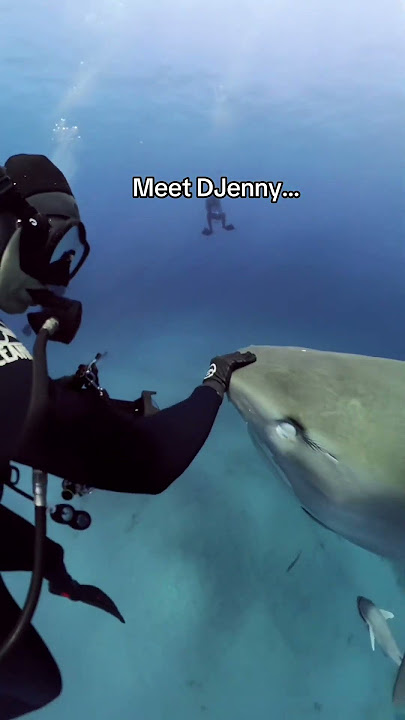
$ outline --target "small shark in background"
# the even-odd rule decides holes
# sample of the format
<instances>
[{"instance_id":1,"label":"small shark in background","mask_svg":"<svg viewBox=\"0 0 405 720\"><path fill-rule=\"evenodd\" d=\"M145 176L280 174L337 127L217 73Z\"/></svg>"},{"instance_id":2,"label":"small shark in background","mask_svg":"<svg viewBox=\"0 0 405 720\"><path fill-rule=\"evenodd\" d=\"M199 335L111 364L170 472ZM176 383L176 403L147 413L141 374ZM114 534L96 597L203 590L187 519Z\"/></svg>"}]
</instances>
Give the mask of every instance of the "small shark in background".
<instances>
[{"instance_id":1,"label":"small shark in background","mask_svg":"<svg viewBox=\"0 0 405 720\"><path fill-rule=\"evenodd\" d=\"M399 668L393 692L393 702L397 705L403 705L405 701L405 669L404 656L400 651L387 623L387 620L395 617L392 612L377 608L372 601L360 595L357 599L357 604L360 615L369 628L371 645L374 652L376 643L380 646L385 655L389 657Z\"/></svg>"},{"instance_id":2,"label":"small shark in background","mask_svg":"<svg viewBox=\"0 0 405 720\"><path fill-rule=\"evenodd\" d=\"M392 659L397 666L401 665L403 657L389 628L387 622L388 619L393 619L395 615L391 612L377 608L371 601L364 597L360 596L357 599L357 604L360 615L369 628L371 644L373 651L375 650L375 641L380 646L386 656Z\"/></svg>"}]
</instances>

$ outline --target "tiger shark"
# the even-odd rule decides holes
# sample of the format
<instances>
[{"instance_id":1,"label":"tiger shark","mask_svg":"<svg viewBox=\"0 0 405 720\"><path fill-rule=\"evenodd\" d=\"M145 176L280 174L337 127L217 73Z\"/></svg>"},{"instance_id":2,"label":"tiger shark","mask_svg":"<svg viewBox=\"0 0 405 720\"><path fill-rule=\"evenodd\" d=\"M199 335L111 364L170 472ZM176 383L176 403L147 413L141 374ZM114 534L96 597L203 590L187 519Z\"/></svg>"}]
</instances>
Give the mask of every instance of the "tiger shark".
<instances>
[{"instance_id":1,"label":"tiger shark","mask_svg":"<svg viewBox=\"0 0 405 720\"><path fill-rule=\"evenodd\" d=\"M244 349L255 353L258 361L233 373L228 393L229 398L246 422L252 439L296 496L303 509L321 524L355 544L378 555L401 561L405 560L405 362L381 358L292 347L253 346Z\"/></svg>"}]
</instances>

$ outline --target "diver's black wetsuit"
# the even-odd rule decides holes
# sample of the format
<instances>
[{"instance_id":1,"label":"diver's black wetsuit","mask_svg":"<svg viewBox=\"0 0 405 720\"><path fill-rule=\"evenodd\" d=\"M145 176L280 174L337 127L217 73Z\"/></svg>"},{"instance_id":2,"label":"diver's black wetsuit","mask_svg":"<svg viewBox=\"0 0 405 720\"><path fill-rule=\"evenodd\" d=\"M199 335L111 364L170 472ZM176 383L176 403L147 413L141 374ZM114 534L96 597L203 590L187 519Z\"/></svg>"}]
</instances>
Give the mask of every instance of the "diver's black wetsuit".
<instances>
[{"instance_id":1,"label":"diver's black wetsuit","mask_svg":"<svg viewBox=\"0 0 405 720\"><path fill-rule=\"evenodd\" d=\"M20 642L10 652L2 663L0 669L0 720L11 720L43 707L59 696L62 688L61 676L57 665L46 645L31 624ZM18 570L33 571L34 528L31 524L0 504L0 568L1 572ZM16 624L21 612L0 576L0 643L2 643ZM62 547L48 538L45 549L45 578L49 580L55 578L60 570L64 568Z\"/></svg>"},{"instance_id":2,"label":"diver's black wetsuit","mask_svg":"<svg viewBox=\"0 0 405 720\"><path fill-rule=\"evenodd\" d=\"M132 416L117 409L112 401L87 391L74 391L52 380L50 387L50 405L46 433L42 443L38 442L24 445L17 450L13 459L18 462L41 469L57 476L96 488L129 493L157 494L163 491L184 472L201 449L209 434L221 404L221 399L212 387L198 386L189 398L150 417ZM0 395L1 391L1 372L0 368Z\"/></svg>"},{"instance_id":3,"label":"diver's black wetsuit","mask_svg":"<svg viewBox=\"0 0 405 720\"><path fill-rule=\"evenodd\" d=\"M202 385L196 388L189 398L150 417L139 417L123 412L114 405L114 400L99 397L96 393L68 389L63 382L51 380L49 411L42 443L36 438L35 443L15 446L28 406L31 382L32 362L23 358L1 367L1 353L10 352L8 348L2 350L0 342L0 395L3 414L0 437L1 452L10 451L11 460L96 488L129 493L156 494L163 491L184 472L201 449L211 430L222 400L212 387ZM8 346L23 347L15 338Z\"/></svg>"},{"instance_id":4,"label":"diver's black wetsuit","mask_svg":"<svg viewBox=\"0 0 405 720\"><path fill-rule=\"evenodd\" d=\"M186 470L207 439L222 401L215 390L208 386L198 386L189 398L150 417L134 417L119 410L111 400L99 397L96 393L68 389L62 381L50 381L50 403L45 435L42 442L16 444L28 408L31 385L32 361L26 358L27 352L14 335L0 322L0 393L2 413L0 440L0 458L9 457L13 460L92 487L121 492L155 494L162 492ZM57 666L46 646L31 625L20 643L9 653L0 669L0 720L10 720L42 707L57 697L61 691L61 677ZM0 505L0 571L32 569L34 529L32 525ZM0 578L0 643L17 621L20 610ZM47 539L45 577L50 579L66 571L63 564L63 548Z\"/></svg>"}]
</instances>

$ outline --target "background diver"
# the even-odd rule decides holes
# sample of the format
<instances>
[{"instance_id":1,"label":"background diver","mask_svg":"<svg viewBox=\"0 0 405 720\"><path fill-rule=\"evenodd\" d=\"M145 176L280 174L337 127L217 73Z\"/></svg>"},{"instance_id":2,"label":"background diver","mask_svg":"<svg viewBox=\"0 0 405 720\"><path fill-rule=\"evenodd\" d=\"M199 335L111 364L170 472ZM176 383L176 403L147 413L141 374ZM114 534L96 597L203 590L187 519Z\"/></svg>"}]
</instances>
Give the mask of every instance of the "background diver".
<instances>
[{"instance_id":1,"label":"background diver","mask_svg":"<svg viewBox=\"0 0 405 720\"><path fill-rule=\"evenodd\" d=\"M212 222L221 222L223 229L230 231L235 229L232 224L226 224L226 215L223 211L220 199L212 195L206 199L206 213L207 223L208 227L203 228L202 234L208 236L213 234L213 229Z\"/></svg>"},{"instance_id":2,"label":"background diver","mask_svg":"<svg viewBox=\"0 0 405 720\"><path fill-rule=\"evenodd\" d=\"M255 354L238 352L215 357L202 381L188 398L170 407L149 415L135 415L132 403L112 399L107 394L82 390L76 375L49 381L47 409L43 426L31 433L25 426L33 374L32 357L13 332L0 321L0 387L1 407L8 409L1 422L0 445L0 476L6 481L12 460L91 487L126 493L159 494L187 469L204 444L211 430L234 371L256 361ZM73 273L63 281L65 287L83 263L89 251L85 232L73 194L63 174L44 156L18 155L8 159L0 182L0 309L11 314L24 313L30 306L42 305L41 312L28 315L29 323L37 333L47 317L57 317L61 324L53 339L67 344L72 340L80 324L81 303L56 296L48 289L56 284L50 260L54 257L56 244L67 228L77 227L82 254ZM44 642L31 625L20 641L3 660L0 670L0 719L9 720L41 708L59 696L62 686L59 669ZM125 622L113 601L98 588L77 584L64 567L62 548L48 538L45 548L45 577L49 580L49 592L100 607ZM0 505L0 530L1 536L0 571L33 569L34 527L15 514ZM4 585L0 580L0 644L5 640L21 611ZM26 220L21 227L16 221L23 215Z\"/></svg>"}]
</instances>

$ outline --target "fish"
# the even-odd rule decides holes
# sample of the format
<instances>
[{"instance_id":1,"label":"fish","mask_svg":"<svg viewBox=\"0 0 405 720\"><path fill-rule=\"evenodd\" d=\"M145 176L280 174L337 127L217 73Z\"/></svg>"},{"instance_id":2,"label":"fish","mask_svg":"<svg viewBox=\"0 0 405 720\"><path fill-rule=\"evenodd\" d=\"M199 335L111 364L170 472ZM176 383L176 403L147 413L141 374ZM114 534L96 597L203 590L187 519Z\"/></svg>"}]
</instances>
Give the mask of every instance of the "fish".
<instances>
[{"instance_id":1,"label":"fish","mask_svg":"<svg viewBox=\"0 0 405 720\"><path fill-rule=\"evenodd\" d=\"M395 617L392 612L377 608L372 601L362 596L357 596L357 604L360 615L369 628L370 638L372 650L375 651L375 642L379 645L386 656L390 658L399 668L403 658L403 653L401 653L386 621Z\"/></svg>"},{"instance_id":2,"label":"fish","mask_svg":"<svg viewBox=\"0 0 405 720\"><path fill-rule=\"evenodd\" d=\"M295 558L292 561L289 565L286 571L286 573L290 572L294 567L298 561L302 553L302 551L299 551Z\"/></svg>"},{"instance_id":3,"label":"fish","mask_svg":"<svg viewBox=\"0 0 405 720\"><path fill-rule=\"evenodd\" d=\"M302 508L317 522L358 546L378 555L397 561L405 560L405 363L397 360L295 347L251 346L241 350L255 353L257 362L233 372L228 391L228 398L245 421L252 441L268 462L275 473L295 495Z\"/></svg>"},{"instance_id":4,"label":"fish","mask_svg":"<svg viewBox=\"0 0 405 720\"><path fill-rule=\"evenodd\" d=\"M375 644L379 645L385 655L391 659L399 668L393 690L393 701L395 705L400 706L404 704L405 700L405 666L403 653L401 653L388 625L387 620L395 618L392 612L378 608L372 601L362 596L357 596L357 606L361 617L367 625L369 629L371 645L374 652Z\"/></svg>"}]
</instances>

